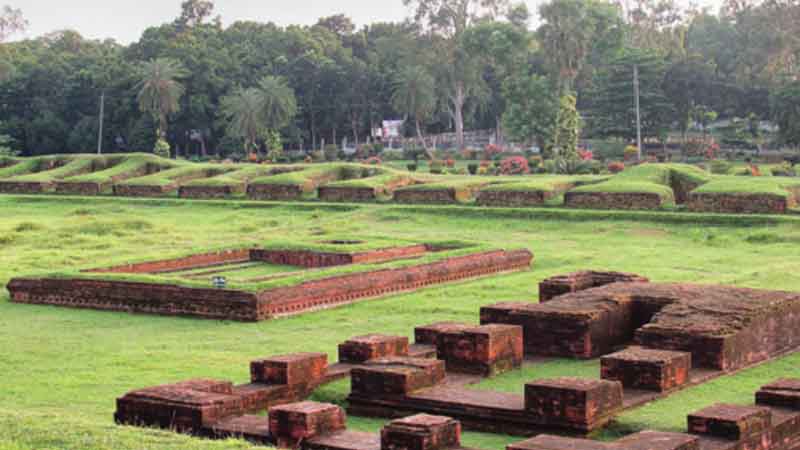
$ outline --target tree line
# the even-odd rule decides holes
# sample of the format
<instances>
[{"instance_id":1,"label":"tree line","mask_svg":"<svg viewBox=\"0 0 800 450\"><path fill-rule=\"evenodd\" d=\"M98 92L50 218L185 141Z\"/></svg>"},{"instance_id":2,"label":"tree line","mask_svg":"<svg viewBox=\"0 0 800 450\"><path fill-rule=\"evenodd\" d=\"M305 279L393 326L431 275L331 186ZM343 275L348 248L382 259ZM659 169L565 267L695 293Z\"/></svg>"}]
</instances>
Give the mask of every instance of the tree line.
<instances>
[{"instance_id":1,"label":"tree line","mask_svg":"<svg viewBox=\"0 0 800 450\"><path fill-rule=\"evenodd\" d=\"M124 46L112 40L90 40L73 31L57 31L38 38L8 43L8 38L27 26L21 11L6 7L0 16L0 81L0 146L31 154L93 152L102 133L103 151L172 151L172 155L236 154L280 148L310 149L343 141L362 144L383 119L406 119L407 133L425 147L428 134L455 130L461 148L465 129L496 129L511 140L550 149L568 148L576 138L572 130L559 127L583 127L582 135L630 140L636 135L632 69L639 71L642 131L645 138L664 140L671 130L687 132L691 124L712 117L775 121L784 145L800 145L800 40L800 4L793 0L727 0L719 11L681 9L671 0L550 0L539 8L536 28L526 5L503 0L402 0L414 14L403 22L369 24L358 29L345 14L322 18L313 26L285 26L244 20L224 27L210 0L185 0L175 20L146 29L138 41ZM100 134L99 101L103 98L104 125Z\"/></svg>"}]
</instances>

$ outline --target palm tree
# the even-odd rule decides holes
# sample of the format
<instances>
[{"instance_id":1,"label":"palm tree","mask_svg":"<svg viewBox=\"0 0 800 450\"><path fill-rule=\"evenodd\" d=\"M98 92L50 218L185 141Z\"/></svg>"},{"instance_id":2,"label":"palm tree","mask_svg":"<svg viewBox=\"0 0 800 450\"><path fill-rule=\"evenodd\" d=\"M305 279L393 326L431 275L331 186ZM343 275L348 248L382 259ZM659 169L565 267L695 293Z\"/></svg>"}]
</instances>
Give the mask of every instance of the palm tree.
<instances>
[{"instance_id":1,"label":"palm tree","mask_svg":"<svg viewBox=\"0 0 800 450\"><path fill-rule=\"evenodd\" d=\"M420 66L410 66L403 70L396 78L394 91L392 97L392 103L396 110L400 111L407 117L414 117L417 136L424 148L425 142L422 132L421 124L433 113L436 105L435 88L435 80L426 69Z\"/></svg>"},{"instance_id":2,"label":"palm tree","mask_svg":"<svg viewBox=\"0 0 800 450\"><path fill-rule=\"evenodd\" d=\"M227 123L227 130L230 135L245 138L245 150L248 154L257 148L258 138L266 132L266 125L263 119L263 97L261 91L255 88L238 89L233 93L221 99L220 108L220 114Z\"/></svg>"},{"instance_id":3,"label":"palm tree","mask_svg":"<svg viewBox=\"0 0 800 450\"><path fill-rule=\"evenodd\" d=\"M220 116L228 123L227 129L230 135L245 138L245 152L250 153L257 149L259 139L264 136L270 131L276 131L286 126L298 111L294 92L282 78L268 76L261 80L257 88L238 89L221 100Z\"/></svg>"},{"instance_id":4,"label":"palm tree","mask_svg":"<svg viewBox=\"0 0 800 450\"><path fill-rule=\"evenodd\" d=\"M139 70L140 81L136 86L138 93L137 99L142 112L151 114L157 125L156 135L158 139L163 139L166 133L168 116L179 111L180 107L180 100L186 90L178 80L189 74L179 61L165 58L157 58L144 63Z\"/></svg>"}]
</instances>

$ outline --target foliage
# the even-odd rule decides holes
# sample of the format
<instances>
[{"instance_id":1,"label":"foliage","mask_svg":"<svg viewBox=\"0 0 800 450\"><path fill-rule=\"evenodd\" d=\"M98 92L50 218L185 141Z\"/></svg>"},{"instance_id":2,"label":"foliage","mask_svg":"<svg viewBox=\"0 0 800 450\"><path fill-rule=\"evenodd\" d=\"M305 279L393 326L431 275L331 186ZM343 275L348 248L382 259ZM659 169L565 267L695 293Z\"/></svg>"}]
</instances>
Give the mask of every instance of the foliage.
<instances>
[{"instance_id":1,"label":"foliage","mask_svg":"<svg viewBox=\"0 0 800 450\"><path fill-rule=\"evenodd\" d=\"M435 174L442 174L444 169L444 163L440 160L431 160L429 164L429 169L430 173Z\"/></svg>"},{"instance_id":2,"label":"foliage","mask_svg":"<svg viewBox=\"0 0 800 450\"><path fill-rule=\"evenodd\" d=\"M625 170L625 166L624 162L616 161L612 162L611 162L607 165L607 169L610 173L615 174L619 173Z\"/></svg>"},{"instance_id":3,"label":"foliage","mask_svg":"<svg viewBox=\"0 0 800 450\"><path fill-rule=\"evenodd\" d=\"M467 167L469 174L474 175L475 175L478 173L479 165L474 163L470 163Z\"/></svg>"},{"instance_id":4,"label":"foliage","mask_svg":"<svg viewBox=\"0 0 800 450\"><path fill-rule=\"evenodd\" d=\"M503 87L508 106L503 116L503 126L510 137L520 143L536 142L539 148L544 148L546 140L552 135L558 111L558 100L551 82L544 77L534 74L529 74L525 71L518 71L505 80Z\"/></svg>"},{"instance_id":5,"label":"foliage","mask_svg":"<svg viewBox=\"0 0 800 450\"><path fill-rule=\"evenodd\" d=\"M722 160L715 160L710 163L710 171L712 174L725 175L729 174L734 166L730 162Z\"/></svg>"},{"instance_id":6,"label":"foliage","mask_svg":"<svg viewBox=\"0 0 800 450\"><path fill-rule=\"evenodd\" d=\"M776 91L772 97L772 102L773 114L779 127L779 135L782 142L789 145L796 146L800 146L800 81L796 81L785 85Z\"/></svg>"},{"instance_id":7,"label":"foliage","mask_svg":"<svg viewBox=\"0 0 800 450\"><path fill-rule=\"evenodd\" d=\"M336 161L338 154L339 150L337 145L333 144L327 144L323 150L325 157L326 161Z\"/></svg>"},{"instance_id":8,"label":"foliage","mask_svg":"<svg viewBox=\"0 0 800 450\"><path fill-rule=\"evenodd\" d=\"M171 158L171 149L169 143L165 139L161 138L156 141L153 151L154 155L164 158Z\"/></svg>"},{"instance_id":9,"label":"foliage","mask_svg":"<svg viewBox=\"0 0 800 450\"><path fill-rule=\"evenodd\" d=\"M557 161L562 171L559 173L575 173L571 170L578 159L577 149L580 129L580 120L576 106L576 98L572 95L568 94L561 97L558 116L549 147L550 152Z\"/></svg>"},{"instance_id":10,"label":"foliage","mask_svg":"<svg viewBox=\"0 0 800 450\"><path fill-rule=\"evenodd\" d=\"M189 75L184 66L178 61L166 58L156 58L142 64L139 70L137 87L138 93L137 98L140 110L151 115L153 120L157 124L156 135L162 139L167 133L167 120L168 116L180 110L180 100L185 92L185 87L177 80Z\"/></svg>"},{"instance_id":11,"label":"foliage","mask_svg":"<svg viewBox=\"0 0 800 450\"><path fill-rule=\"evenodd\" d=\"M530 170L528 162L526 158L520 156L516 156L503 159L500 165L500 174L505 175L524 175L530 173Z\"/></svg>"}]
</instances>

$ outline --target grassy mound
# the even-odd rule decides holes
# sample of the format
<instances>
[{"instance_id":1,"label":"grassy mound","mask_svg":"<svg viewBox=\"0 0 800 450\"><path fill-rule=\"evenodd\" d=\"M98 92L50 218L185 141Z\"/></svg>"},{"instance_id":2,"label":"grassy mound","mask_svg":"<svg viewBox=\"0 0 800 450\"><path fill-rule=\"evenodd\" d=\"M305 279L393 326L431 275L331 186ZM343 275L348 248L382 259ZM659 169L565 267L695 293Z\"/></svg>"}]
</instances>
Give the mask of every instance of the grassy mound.
<instances>
[{"instance_id":1,"label":"grassy mound","mask_svg":"<svg viewBox=\"0 0 800 450\"><path fill-rule=\"evenodd\" d=\"M584 193L617 194L657 194L665 204L674 203L674 195L670 184L672 171L668 165L654 164L644 164L626 170L603 182L594 184L589 184L575 188L569 192Z\"/></svg>"},{"instance_id":2,"label":"grassy mound","mask_svg":"<svg viewBox=\"0 0 800 450\"><path fill-rule=\"evenodd\" d=\"M108 166L112 166L118 163L120 159L119 157L109 157L89 155L78 155L70 159L66 164L55 168L25 175L14 177L13 182L47 183L53 182L103 169Z\"/></svg>"},{"instance_id":3,"label":"grassy mound","mask_svg":"<svg viewBox=\"0 0 800 450\"><path fill-rule=\"evenodd\" d=\"M601 182L607 180L608 176L577 176L555 175L541 175L534 178L527 177L521 181L515 181L491 184L482 189L482 191L493 192L557 192L565 190L575 186L592 184Z\"/></svg>"},{"instance_id":4,"label":"grassy mound","mask_svg":"<svg viewBox=\"0 0 800 450\"><path fill-rule=\"evenodd\" d=\"M176 167L153 174L147 176L135 178L123 181L120 185L135 186L176 186L181 183L200 178L207 178L216 176L234 170L234 167L229 167L213 164L204 164L180 163Z\"/></svg>"},{"instance_id":5,"label":"grassy mound","mask_svg":"<svg viewBox=\"0 0 800 450\"><path fill-rule=\"evenodd\" d=\"M108 184L125 180L126 179L138 177L168 168L174 167L176 163L172 161L150 154L137 153L133 154L125 155L121 160L107 168L89 173L71 177L64 179L63 182L74 183L87 183Z\"/></svg>"},{"instance_id":6,"label":"grassy mound","mask_svg":"<svg viewBox=\"0 0 800 450\"><path fill-rule=\"evenodd\" d=\"M800 178L780 177L719 176L693 191L693 193L704 194L733 194L748 195L752 194L763 195L773 195L783 197L787 197L792 195L792 191L796 191L800 190Z\"/></svg>"},{"instance_id":7,"label":"grassy mound","mask_svg":"<svg viewBox=\"0 0 800 450\"><path fill-rule=\"evenodd\" d=\"M60 155L54 155L52 156L37 157L21 159L16 164L2 168L0 168L0 179L4 179L37 173L50 170L61 166L68 163L71 159L71 157Z\"/></svg>"}]
</instances>

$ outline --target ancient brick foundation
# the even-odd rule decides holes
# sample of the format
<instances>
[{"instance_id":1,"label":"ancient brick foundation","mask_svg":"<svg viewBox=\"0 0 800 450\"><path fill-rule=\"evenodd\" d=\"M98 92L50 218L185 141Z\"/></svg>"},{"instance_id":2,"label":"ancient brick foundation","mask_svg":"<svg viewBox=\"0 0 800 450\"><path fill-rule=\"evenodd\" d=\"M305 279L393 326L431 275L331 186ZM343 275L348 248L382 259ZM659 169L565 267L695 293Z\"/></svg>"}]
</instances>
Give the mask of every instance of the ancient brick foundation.
<instances>
[{"instance_id":1,"label":"ancient brick foundation","mask_svg":"<svg viewBox=\"0 0 800 450\"><path fill-rule=\"evenodd\" d=\"M735 370L776 356L800 346L800 294L785 292L728 287L681 284L659 284L639 282L621 282L562 295L546 303L507 302L481 308L481 323L502 323L523 326L526 354L590 358L608 354L621 345L631 342L654 349L691 352L693 366L725 371Z\"/></svg>"},{"instance_id":2,"label":"ancient brick foundation","mask_svg":"<svg viewBox=\"0 0 800 450\"><path fill-rule=\"evenodd\" d=\"M523 342L522 327L509 325L486 325L484 326L445 330L437 335L437 358L445 361L447 370L451 372L470 373L485 376L494 376L513 369L521 367L523 358Z\"/></svg>"},{"instance_id":3,"label":"ancient brick foundation","mask_svg":"<svg viewBox=\"0 0 800 450\"><path fill-rule=\"evenodd\" d=\"M62 182L55 182L55 191L57 194L68 195L93 196L99 195L112 188L112 183L84 182Z\"/></svg>"},{"instance_id":4,"label":"ancient brick foundation","mask_svg":"<svg viewBox=\"0 0 800 450\"><path fill-rule=\"evenodd\" d=\"M521 207L540 206L550 199L558 196L562 191L512 191L504 190L502 191L480 191L477 196L476 201L478 205L483 206L508 207Z\"/></svg>"},{"instance_id":5,"label":"ancient brick foundation","mask_svg":"<svg viewBox=\"0 0 800 450\"><path fill-rule=\"evenodd\" d=\"M569 274L556 276L543 280L539 285L539 302L546 302L560 295L571 293L595 287L598 287L618 282L648 282L649 280L636 274L605 271L583 271Z\"/></svg>"},{"instance_id":6,"label":"ancient brick foundation","mask_svg":"<svg viewBox=\"0 0 800 450\"><path fill-rule=\"evenodd\" d=\"M653 210L660 209L663 203L662 199L658 194L648 193L612 193L590 192L578 192L570 191L565 194L565 206L575 208L600 209L646 210Z\"/></svg>"},{"instance_id":7,"label":"ancient brick foundation","mask_svg":"<svg viewBox=\"0 0 800 450\"><path fill-rule=\"evenodd\" d=\"M246 191L246 186L243 184L233 184L231 185L209 186L195 186L191 185L187 186L180 186L178 193L179 197L191 199L223 199L238 195L243 195Z\"/></svg>"},{"instance_id":8,"label":"ancient brick foundation","mask_svg":"<svg viewBox=\"0 0 800 450\"><path fill-rule=\"evenodd\" d=\"M53 187L53 183L49 182L24 182L4 181L0 181L0 193L11 194L41 194L50 191Z\"/></svg>"},{"instance_id":9,"label":"ancient brick foundation","mask_svg":"<svg viewBox=\"0 0 800 450\"><path fill-rule=\"evenodd\" d=\"M130 264L92 270L88 272L99 273L120 273L153 274L175 272L183 270L210 267L226 264L251 261L251 249L235 249L233 250L225 250L200 254L179 258Z\"/></svg>"},{"instance_id":10,"label":"ancient brick foundation","mask_svg":"<svg viewBox=\"0 0 800 450\"><path fill-rule=\"evenodd\" d=\"M328 202L369 202L377 200L379 195L383 191L376 188L366 187L351 187L323 186L318 189L318 196L320 200Z\"/></svg>"},{"instance_id":11,"label":"ancient brick foundation","mask_svg":"<svg viewBox=\"0 0 800 450\"><path fill-rule=\"evenodd\" d=\"M689 374L691 367L691 354L686 352L678 352L631 347L631 348L601 358L601 378L621 382L624 387L665 392L679 387L689 382Z\"/></svg>"},{"instance_id":12,"label":"ancient brick foundation","mask_svg":"<svg viewBox=\"0 0 800 450\"><path fill-rule=\"evenodd\" d=\"M687 206L688 210L693 212L747 214L785 214L789 208L796 206L796 201L793 195L783 196L764 194L691 193Z\"/></svg>"},{"instance_id":13,"label":"ancient brick foundation","mask_svg":"<svg viewBox=\"0 0 800 450\"><path fill-rule=\"evenodd\" d=\"M458 203L460 197L464 198L464 195L458 195L456 189L417 189L399 190L394 192L394 201L399 203L412 204L453 204ZM468 198L470 195L466 195Z\"/></svg>"},{"instance_id":14,"label":"ancient brick foundation","mask_svg":"<svg viewBox=\"0 0 800 450\"><path fill-rule=\"evenodd\" d=\"M171 184L159 185L145 185L123 184L115 184L113 187L113 193L115 196L134 197L160 197L176 191L179 187L179 183L169 183Z\"/></svg>"},{"instance_id":15,"label":"ancient brick foundation","mask_svg":"<svg viewBox=\"0 0 800 450\"><path fill-rule=\"evenodd\" d=\"M247 187L247 197L252 200L276 201L291 200L298 200L302 198L304 194L304 192L301 186L293 185L252 184Z\"/></svg>"},{"instance_id":16,"label":"ancient brick foundation","mask_svg":"<svg viewBox=\"0 0 800 450\"><path fill-rule=\"evenodd\" d=\"M347 363L362 363L374 359L408 355L409 345L409 341L407 337L401 336L390 336L378 334L370 334L352 338L338 346L339 361Z\"/></svg>"}]
</instances>

